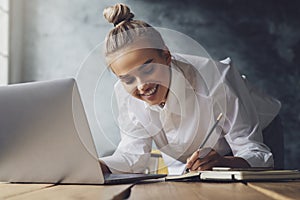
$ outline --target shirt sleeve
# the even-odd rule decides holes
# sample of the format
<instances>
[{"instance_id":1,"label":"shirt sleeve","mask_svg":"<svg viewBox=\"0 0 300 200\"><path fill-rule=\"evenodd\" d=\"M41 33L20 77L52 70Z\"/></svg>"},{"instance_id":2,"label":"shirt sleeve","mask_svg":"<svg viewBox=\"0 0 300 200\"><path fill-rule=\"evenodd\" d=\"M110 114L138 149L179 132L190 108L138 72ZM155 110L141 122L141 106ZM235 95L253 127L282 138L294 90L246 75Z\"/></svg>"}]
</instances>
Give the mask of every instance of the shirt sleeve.
<instances>
[{"instance_id":1,"label":"shirt sleeve","mask_svg":"<svg viewBox=\"0 0 300 200\"><path fill-rule=\"evenodd\" d=\"M150 157L151 145L152 144L151 140L147 139L137 139L129 136L123 133L121 137L122 139L113 155L105 157L99 158L108 166L112 173L142 173L145 171L146 165Z\"/></svg>"},{"instance_id":2,"label":"shirt sleeve","mask_svg":"<svg viewBox=\"0 0 300 200\"><path fill-rule=\"evenodd\" d=\"M121 136L121 140L115 152L110 156L100 158L110 169L114 173L143 173L146 167L146 165L150 157L150 153L152 148L152 139L142 125L136 118L135 114L131 111L129 105L134 106L134 101L128 101L130 98L127 93L123 89L121 85L117 85L115 88L119 111L118 122L119 127Z\"/></svg>"},{"instance_id":3,"label":"shirt sleeve","mask_svg":"<svg viewBox=\"0 0 300 200\"><path fill-rule=\"evenodd\" d=\"M252 99L250 93L238 71L232 66L224 64L222 67L224 68L224 77L223 85L225 90L226 96L226 112L225 121L223 129L225 133L225 138L231 148L232 152L235 157L240 157L244 159L249 163L251 167L273 167L274 163L272 154L269 148L263 143L262 128L256 108L255 104Z\"/></svg>"}]
</instances>

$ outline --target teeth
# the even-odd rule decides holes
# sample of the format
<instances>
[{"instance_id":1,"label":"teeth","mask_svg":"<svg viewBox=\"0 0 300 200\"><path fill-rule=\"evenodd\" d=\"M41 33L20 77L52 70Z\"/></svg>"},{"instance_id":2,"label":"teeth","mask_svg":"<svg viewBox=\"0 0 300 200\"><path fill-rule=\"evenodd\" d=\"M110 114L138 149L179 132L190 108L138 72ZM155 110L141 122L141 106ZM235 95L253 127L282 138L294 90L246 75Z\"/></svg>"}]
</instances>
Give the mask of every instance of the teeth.
<instances>
[{"instance_id":1,"label":"teeth","mask_svg":"<svg viewBox=\"0 0 300 200\"><path fill-rule=\"evenodd\" d=\"M150 96L151 95L156 91L157 87L154 88L150 90L146 93L143 94L146 96Z\"/></svg>"}]
</instances>

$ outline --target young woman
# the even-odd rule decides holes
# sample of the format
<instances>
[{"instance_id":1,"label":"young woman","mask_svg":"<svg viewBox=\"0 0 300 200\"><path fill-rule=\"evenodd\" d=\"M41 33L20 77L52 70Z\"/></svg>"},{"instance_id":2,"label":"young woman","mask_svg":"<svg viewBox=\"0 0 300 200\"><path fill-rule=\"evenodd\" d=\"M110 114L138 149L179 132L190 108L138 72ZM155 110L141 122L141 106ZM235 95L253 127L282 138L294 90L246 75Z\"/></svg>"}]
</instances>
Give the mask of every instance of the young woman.
<instances>
[{"instance_id":1,"label":"young woman","mask_svg":"<svg viewBox=\"0 0 300 200\"><path fill-rule=\"evenodd\" d=\"M210 59L196 56L170 53L159 32L148 24L142 21L134 19L134 15L125 4L118 4L104 9L104 15L108 22L113 23L114 27L106 37L106 60L109 67L119 79L115 86L115 90L119 109L119 125L121 132L121 141L117 149L112 156L101 158L102 168L107 172L143 172L149 159L153 140L168 164L173 159L185 163L187 168L194 170L206 170L216 166L239 167L272 167L274 163L270 149L263 143L262 130L267 127L279 112L280 104L277 100L251 89L247 82L231 64L228 59L220 62L215 62ZM220 113L223 113L223 120L214 131L219 133L215 141L210 143L211 150L203 158L199 158L199 146L203 141L207 133Z\"/></svg>"}]
</instances>

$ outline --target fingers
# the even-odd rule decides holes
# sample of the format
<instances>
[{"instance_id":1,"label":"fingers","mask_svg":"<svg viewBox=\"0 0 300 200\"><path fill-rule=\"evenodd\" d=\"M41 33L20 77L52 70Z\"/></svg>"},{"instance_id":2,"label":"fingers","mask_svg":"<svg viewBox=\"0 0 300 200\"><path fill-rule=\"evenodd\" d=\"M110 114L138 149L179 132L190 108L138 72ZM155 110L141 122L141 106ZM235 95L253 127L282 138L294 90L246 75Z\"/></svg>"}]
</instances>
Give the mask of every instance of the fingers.
<instances>
[{"instance_id":1,"label":"fingers","mask_svg":"<svg viewBox=\"0 0 300 200\"><path fill-rule=\"evenodd\" d=\"M190 169L191 171L195 171L200 170L198 169L203 167L202 166L206 165L209 160L205 159L206 160L202 159L198 159L193 165ZM203 169L199 169L201 170Z\"/></svg>"},{"instance_id":2,"label":"fingers","mask_svg":"<svg viewBox=\"0 0 300 200\"><path fill-rule=\"evenodd\" d=\"M207 154L204 158L199 158L194 164L191 168L191 170L195 171L196 170L207 170L212 168L212 164L213 166L217 160L217 156L218 158L216 151L211 151L211 152Z\"/></svg>"},{"instance_id":3,"label":"fingers","mask_svg":"<svg viewBox=\"0 0 300 200\"><path fill-rule=\"evenodd\" d=\"M199 154L199 150L195 151L192 155L192 156L187 159L186 168L189 169L191 168L198 159Z\"/></svg>"},{"instance_id":4,"label":"fingers","mask_svg":"<svg viewBox=\"0 0 300 200\"><path fill-rule=\"evenodd\" d=\"M111 172L107 165L101 160L99 160L100 166L102 170L102 171L104 174L111 173Z\"/></svg>"},{"instance_id":5,"label":"fingers","mask_svg":"<svg viewBox=\"0 0 300 200\"><path fill-rule=\"evenodd\" d=\"M218 160L209 160L209 161L205 163L200 165L196 170L195 168L195 171L199 171L210 170L214 167L218 165Z\"/></svg>"},{"instance_id":6,"label":"fingers","mask_svg":"<svg viewBox=\"0 0 300 200\"><path fill-rule=\"evenodd\" d=\"M198 157L199 153L199 151L194 152L194 154L188 159L187 160L187 168L193 171L199 170L203 171L204 170L209 170L216 166L220 165L221 167L222 163L223 157L218 154L215 150L211 150L204 158L200 158Z\"/></svg>"}]
</instances>

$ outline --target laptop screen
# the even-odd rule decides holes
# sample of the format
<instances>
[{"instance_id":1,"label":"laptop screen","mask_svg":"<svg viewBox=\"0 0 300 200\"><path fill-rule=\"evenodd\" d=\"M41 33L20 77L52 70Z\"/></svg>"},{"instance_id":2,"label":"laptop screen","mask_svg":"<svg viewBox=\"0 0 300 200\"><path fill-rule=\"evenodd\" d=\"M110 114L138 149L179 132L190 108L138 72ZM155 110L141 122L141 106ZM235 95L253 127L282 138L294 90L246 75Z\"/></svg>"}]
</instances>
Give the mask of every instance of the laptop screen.
<instances>
[{"instance_id":1,"label":"laptop screen","mask_svg":"<svg viewBox=\"0 0 300 200\"><path fill-rule=\"evenodd\" d=\"M75 80L71 78L58 80L19 84L0 87L0 181L5 182L28 182L51 183L67 183L98 184L104 183L104 179L99 165L98 158L87 120L77 87Z\"/></svg>"}]
</instances>

